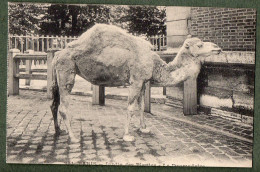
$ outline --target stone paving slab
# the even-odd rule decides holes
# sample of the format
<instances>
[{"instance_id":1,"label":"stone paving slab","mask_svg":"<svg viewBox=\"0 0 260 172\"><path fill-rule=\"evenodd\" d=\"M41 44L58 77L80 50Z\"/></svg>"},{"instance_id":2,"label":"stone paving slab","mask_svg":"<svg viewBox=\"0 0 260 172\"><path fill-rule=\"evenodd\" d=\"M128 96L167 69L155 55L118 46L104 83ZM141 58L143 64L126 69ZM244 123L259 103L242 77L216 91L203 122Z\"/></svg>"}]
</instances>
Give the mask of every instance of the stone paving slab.
<instances>
[{"instance_id":1,"label":"stone paving slab","mask_svg":"<svg viewBox=\"0 0 260 172\"><path fill-rule=\"evenodd\" d=\"M42 92L28 91L21 91L19 96L8 96L7 132L7 163L24 163L55 164L94 164L125 165L174 165L219 166L223 166L252 167L252 142L237 138L231 137L220 132L214 132L203 127L202 121L205 117L205 123L215 121L227 123L222 126L234 125L224 120L221 121L218 117L211 121L205 116L182 116L182 109L170 107L158 104L152 104L152 114L145 114L147 126L151 129L151 134L143 134L138 131L138 127L139 121L138 117L133 117L131 125L131 132L137 139L133 142L124 142L122 138L124 130L124 120L126 113L127 101L107 99L106 106L93 106L90 97L82 96L71 96L69 112L72 116L72 129L78 138L80 138L80 142L75 144L71 143L66 132L62 132L59 137L54 137L54 127L51 112L49 106L52 102L46 99L46 93ZM63 121L59 118L62 130L66 130ZM201 125L193 125L193 123L186 121L191 121L201 123Z\"/></svg>"}]
</instances>

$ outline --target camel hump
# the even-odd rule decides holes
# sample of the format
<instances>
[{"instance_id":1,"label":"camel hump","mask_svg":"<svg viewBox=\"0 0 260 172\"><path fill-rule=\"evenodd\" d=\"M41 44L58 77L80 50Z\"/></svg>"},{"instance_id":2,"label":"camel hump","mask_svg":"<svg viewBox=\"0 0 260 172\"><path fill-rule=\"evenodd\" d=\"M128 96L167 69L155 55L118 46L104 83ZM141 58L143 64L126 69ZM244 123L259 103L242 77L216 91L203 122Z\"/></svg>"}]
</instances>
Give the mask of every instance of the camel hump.
<instances>
[{"instance_id":1,"label":"camel hump","mask_svg":"<svg viewBox=\"0 0 260 172\"><path fill-rule=\"evenodd\" d=\"M110 46L114 44L124 47L129 46L127 49L130 47L137 49L149 49L149 50L153 47L150 42L138 37L134 36L130 34L125 30L124 30L119 27L113 25L103 24L95 24L94 26L89 29L84 33L76 40L68 44L68 48L73 48L80 47L85 45L86 46L93 44L93 42L99 42L99 45L105 46ZM104 45L105 42L108 42L108 45Z\"/></svg>"}]
</instances>

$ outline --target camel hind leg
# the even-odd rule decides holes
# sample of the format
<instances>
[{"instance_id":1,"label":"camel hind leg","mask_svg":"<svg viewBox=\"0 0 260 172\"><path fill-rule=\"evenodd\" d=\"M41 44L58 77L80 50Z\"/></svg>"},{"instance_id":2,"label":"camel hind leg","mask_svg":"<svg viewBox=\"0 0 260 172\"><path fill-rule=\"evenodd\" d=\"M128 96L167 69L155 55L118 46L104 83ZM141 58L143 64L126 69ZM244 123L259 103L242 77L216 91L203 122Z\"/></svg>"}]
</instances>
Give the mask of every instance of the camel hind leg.
<instances>
[{"instance_id":1,"label":"camel hind leg","mask_svg":"<svg viewBox=\"0 0 260 172\"><path fill-rule=\"evenodd\" d=\"M54 104L53 109L56 109L58 108L58 111L62 118L64 122L67 129L67 131L70 137L71 142L78 142L78 139L76 139L73 132L71 128L71 118L69 113L68 112L70 97L70 93L74 85L75 80L76 70L74 62L67 59L60 59L60 61L57 61L57 64L55 70L58 88L59 101L57 104L57 100ZM55 130L58 126L57 121L57 111L55 110L53 112ZM55 131L58 132L59 128Z\"/></svg>"},{"instance_id":2,"label":"camel hind leg","mask_svg":"<svg viewBox=\"0 0 260 172\"><path fill-rule=\"evenodd\" d=\"M140 111L139 109L140 117L140 131L143 133L150 133L150 131L146 126L144 119L144 100L145 88L145 84L143 84L140 95L137 100L138 104Z\"/></svg>"}]
</instances>

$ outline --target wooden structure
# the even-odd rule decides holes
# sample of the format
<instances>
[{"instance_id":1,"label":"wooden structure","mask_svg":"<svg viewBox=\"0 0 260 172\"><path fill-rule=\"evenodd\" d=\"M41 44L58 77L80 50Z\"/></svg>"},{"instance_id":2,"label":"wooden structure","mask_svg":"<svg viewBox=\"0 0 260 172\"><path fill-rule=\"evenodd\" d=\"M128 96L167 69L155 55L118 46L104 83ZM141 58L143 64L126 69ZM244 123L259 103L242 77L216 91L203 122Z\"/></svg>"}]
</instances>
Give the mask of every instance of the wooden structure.
<instances>
[{"instance_id":1,"label":"wooden structure","mask_svg":"<svg viewBox=\"0 0 260 172\"><path fill-rule=\"evenodd\" d=\"M52 99L52 95L50 91L50 88L52 84L53 79L52 68L52 60L57 49L50 49L47 54L43 52L39 53L30 53L26 54L24 53L20 53L20 50L16 49L11 49L10 51L9 49L8 60L8 94L11 95L18 95L19 93L19 79L26 79L26 84L30 84L31 83L27 81L34 80L47 80L47 97ZM33 60L36 60L41 61L39 60L47 61L47 75L45 74L33 74L33 70L31 70L31 65ZM26 62L26 69L25 74L21 74L19 68L19 66L21 61Z\"/></svg>"},{"instance_id":2,"label":"wooden structure","mask_svg":"<svg viewBox=\"0 0 260 172\"><path fill-rule=\"evenodd\" d=\"M70 37L64 36L50 36L30 35L11 35L11 34L7 37L9 37L8 41L9 41L8 45L9 49L19 49L22 53L27 51L28 50L32 50L37 51L46 52L50 49L61 49L65 48L68 43L77 39L76 35L75 37L68 36ZM166 50L167 38L165 35L155 35L157 36L153 36L146 38L154 47L153 50L156 51L161 51Z\"/></svg>"},{"instance_id":3,"label":"wooden structure","mask_svg":"<svg viewBox=\"0 0 260 172\"><path fill-rule=\"evenodd\" d=\"M183 111L184 115L192 115L197 114L197 80L195 79L191 79L184 82L184 88L183 95L184 93L183 107ZM94 86L92 98L92 104L99 105L105 105L105 87L99 86ZM150 113L151 111L151 87L159 87L159 85L156 85L152 84L150 81L146 83L145 88L145 96L144 100L145 104L144 110L145 112Z\"/></svg>"},{"instance_id":4,"label":"wooden structure","mask_svg":"<svg viewBox=\"0 0 260 172\"><path fill-rule=\"evenodd\" d=\"M8 82L9 86L8 87L8 91L9 95L15 95L19 94L19 79L27 79L26 83L30 85L30 80L47 80L47 97L52 99L52 95L50 91L50 86L51 88L53 78L52 69L52 61L54 54L59 49L51 49L46 53L42 52L30 53L21 53L17 48L9 50ZM195 78L191 80L185 81L184 86L184 90L183 111L185 115L193 114L197 114L197 83ZM93 86L92 104L97 105L105 105L105 87L101 86ZM47 62L47 74L33 74L34 71L30 67L33 60L42 60ZM145 112L151 113L151 87L160 87L160 85L156 85L152 83L148 82L146 83L145 98ZM26 70L24 75L19 72L19 67L20 61L26 61ZM163 59L168 57L169 55L164 56L163 54L160 54ZM166 90L164 87L164 94L166 94Z\"/></svg>"},{"instance_id":5,"label":"wooden structure","mask_svg":"<svg viewBox=\"0 0 260 172\"><path fill-rule=\"evenodd\" d=\"M9 35L9 43L8 45L9 49L19 49L22 53L28 50L31 50L39 52L39 51L44 52L46 52L51 49L61 49L65 48L68 43L72 41L77 39L77 37L73 37L61 36L60 37L56 36L51 36L29 35Z\"/></svg>"}]
</instances>

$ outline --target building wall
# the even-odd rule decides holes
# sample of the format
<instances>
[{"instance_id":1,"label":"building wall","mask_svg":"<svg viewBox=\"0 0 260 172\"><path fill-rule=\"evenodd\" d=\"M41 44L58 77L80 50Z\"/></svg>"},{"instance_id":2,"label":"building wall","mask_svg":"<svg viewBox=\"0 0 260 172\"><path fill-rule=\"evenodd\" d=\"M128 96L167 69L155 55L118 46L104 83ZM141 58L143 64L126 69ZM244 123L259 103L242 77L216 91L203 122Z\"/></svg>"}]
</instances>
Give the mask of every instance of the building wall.
<instances>
[{"instance_id":1,"label":"building wall","mask_svg":"<svg viewBox=\"0 0 260 172\"><path fill-rule=\"evenodd\" d=\"M204 64L201 70L198 80L198 102L200 109L205 110L209 114L226 117L240 121L253 124L254 94L255 49L256 35L256 11L253 9L246 9L236 8L238 9L224 8L192 7L190 10L190 15L187 15L187 11L185 7L182 7L182 10L178 9L178 13L184 13L185 16L190 16L188 25L182 25L188 27L185 31L193 36L198 37L204 41L214 42L222 48L225 52L220 55L215 56L211 56L206 59L207 64ZM183 85L181 84L175 87L167 87L167 96L180 104L183 100ZM167 32L175 29L175 25L167 23ZM172 9L167 11L167 15L175 16L176 10ZM170 46L170 48L178 48L178 46ZM170 39L167 41L174 41L174 39ZM168 45L174 45L173 43Z\"/></svg>"},{"instance_id":2,"label":"building wall","mask_svg":"<svg viewBox=\"0 0 260 172\"><path fill-rule=\"evenodd\" d=\"M226 51L255 51L256 29L256 9L236 8L213 8L191 7L191 26L190 31L191 35L196 36L200 38L205 41L209 41L215 43L221 47Z\"/></svg>"},{"instance_id":3,"label":"building wall","mask_svg":"<svg viewBox=\"0 0 260 172\"><path fill-rule=\"evenodd\" d=\"M166 8L167 24L167 47L170 48L176 48L182 46L183 43L189 33L188 19L190 18L190 13L191 7L181 7L169 6Z\"/></svg>"}]
</instances>

